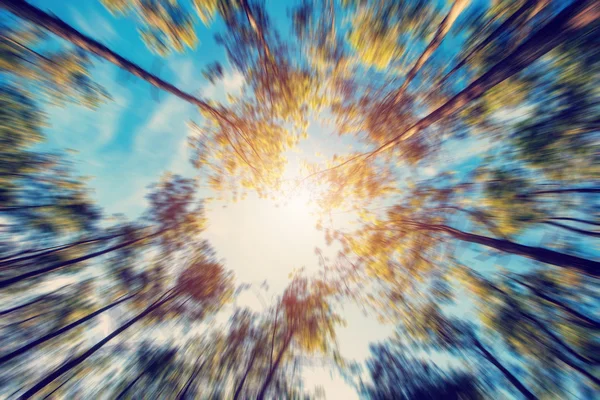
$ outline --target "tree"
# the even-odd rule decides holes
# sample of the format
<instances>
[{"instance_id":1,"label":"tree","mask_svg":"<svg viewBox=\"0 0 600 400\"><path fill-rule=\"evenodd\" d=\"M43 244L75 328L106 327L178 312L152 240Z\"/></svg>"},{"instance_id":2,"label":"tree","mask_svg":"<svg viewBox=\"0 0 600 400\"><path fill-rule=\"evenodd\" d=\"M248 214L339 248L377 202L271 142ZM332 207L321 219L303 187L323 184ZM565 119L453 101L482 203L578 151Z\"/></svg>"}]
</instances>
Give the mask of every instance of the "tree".
<instances>
[{"instance_id":1,"label":"tree","mask_svg":"<svg viewBox=\"0 0 600 400\"><path fill-rule=\"evenodd\" d=\"M326 299L334 293L332 288L328 287L327 283L319 280L311 282L306 278L298 276L290 284L282 296L281 300L282 314L282 320L275 329L274 333L279 339L279 349L274 351L273 359L259 391L257 398L262 400L266 395L278 369L284 357L288 352L292 341L296 341L298 347L308 352L320 351L324 352L328 350L330 340L334 340L335 336L334 326L341 321L338 315L334 313L331 306Z\"/></svg>"},{"instance_id":2,"label":"tree","mask_svg":"<svg viewBox=\"0 0 600 400\"><path fill-rule=\"evenodd\" d=\"M436 399L441 398L454 399L477 399L482 397L476 379L467 372L461 371L444 371L435 365L430 364L426 361L409 355L409 351L396 341L386 342L370 346L371 356L367 363L371 381L367 383L362 383L361 392L370 399Z\"/></svg>"},{"instance_id":3,"label":"tree","mask_svg":"<svg viewBox=\"0 0 600 400\"><path fill-rule=\"evenodd\" d=\"M180 310L188 299L200 303L203 307L201 312L209 312L226 300L230 292L231 278L220 265L207 263L202 254L198 254L179 279L178 285L165 292L141 312L120 326L103 339L85 351L67 361L61 366L44 377L24 393L22 397L29 398L58 378L80 364L100 349L107 343L139 321L157 311L168 312L167 304Z\"/></svg>"}]
</instances>

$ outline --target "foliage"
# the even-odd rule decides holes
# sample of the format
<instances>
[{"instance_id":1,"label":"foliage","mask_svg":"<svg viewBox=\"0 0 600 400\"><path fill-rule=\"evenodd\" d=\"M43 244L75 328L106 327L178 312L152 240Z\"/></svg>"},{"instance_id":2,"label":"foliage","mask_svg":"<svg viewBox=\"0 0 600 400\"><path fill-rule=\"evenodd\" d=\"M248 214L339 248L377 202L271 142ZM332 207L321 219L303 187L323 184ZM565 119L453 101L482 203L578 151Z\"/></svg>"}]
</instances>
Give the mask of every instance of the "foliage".
<instances>
[{"instance_id":1,"label":"foliage","mask_svg":"<svg viewBox=\"0 0 600 400\"><path fill-rule=\"evenodd\" d=\"M0 294L2 301L0 395L81 397L172 398L309 398L300 376L304 360L323 356L349 377L354 371L338 352L336 329L344 322L339 308L350 299L397 328L397 336L371 348L368 381L360 380L359 390L366 398L495 398L502 391L528 398L584 397L599 388L598 351L599 208L598 3L591 0L450 1L293 0L285 22L258 0L101 0L114 15L131 19L150 49L161 56L192 51L199 45L197 22L219 29L215 39L228 59L208 62L199 76L214 85L230 70L244 78L242 88L222 102L196 97L154 75L48 13L25 2L0 0L3 9L0 39ZM95 203L88 184L65 153L43 151L48 112L72 102L94 109L111 97L94 79L93 60L88 51L197 106L203 122L190 124L191 163L199 172L195 179L166 173L148 188L146 211L135 221L107 219ZM293 274L286 288L256 313L232 301L253 285L237 282L205 238L204 188L219 198L243 199L250 192L279 199L310 191L327 244L340 246L336 259L321 258L321 271L314 275ZM288 179L291 156L318 124L331 126L337 134L334 154L301 160L301 179ZM354 224L336 228L331 214L351 213ZM55 41L45 29L72 43ZM439 358L449 360L450 368L437 365Z\"/></svg>"}]
</instances>

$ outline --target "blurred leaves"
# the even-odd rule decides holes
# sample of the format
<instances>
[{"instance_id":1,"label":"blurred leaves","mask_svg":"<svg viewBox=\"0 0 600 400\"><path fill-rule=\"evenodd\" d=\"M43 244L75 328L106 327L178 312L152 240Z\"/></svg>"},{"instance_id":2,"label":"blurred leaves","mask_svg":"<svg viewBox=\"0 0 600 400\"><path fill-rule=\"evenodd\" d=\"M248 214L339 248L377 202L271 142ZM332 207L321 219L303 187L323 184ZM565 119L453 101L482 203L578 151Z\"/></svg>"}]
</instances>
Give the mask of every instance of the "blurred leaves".
<instances>
[{"instance_id":1,"label":"blurred leaves","mask_svg":"<svg viewBox=\"0 0 600 400\"><path fill-rule=\"evenodd\" d=\"M1 396L156 398L307 398L301 375L304 361L321 357L346 375L366 398L497 398L501 392L531 398L585 397L599 389L598 360L599 194L598 3L590 0L569 1L535 0L481 2L453 1L291 1L287 21L257 0L102 0L112 14L131 19L149 48L160 55L194 50L199 44L197 22L217 27L216 41L228 59L206 63L201 75L213 85L231 70L243 83L225 104L200 99L162 81L104 46L100 52L68 25L26 3L0 0L0 5L25 19L17 20L3 13L0 38L0 281L2 304L0 374ZM201 173L194 179L166 173L148 188L148 207L137 221L105 218L68 152L41 151L49 105L79 104L93 109L111 97L94 79L92 58L84 48L199 107L202 123L190 123L191 162ZM242 199L252 190L261 197L282 198L303 189L311 194L327 244L339 246L337 256L330 259L317 250L321 271L311 276L294 272L284 292L275 294L260 313L239 305L235 298L253 285L237 281L203 236L207 224L202 197L206 186L220 198ZM348 301L356 301L365 311L397 326L397 335L371 348L367 377L337 349L336 329L344 324L340 308ZM289 151L298 148L315 122L333 127L338 136L332 156L301 160L303 177L289 184L286 173ZM352 213L353 224L341 228L334 225L334 213ZM45 35L44 28L60 35L74 47Z\"/></svg>"}]
</instances>

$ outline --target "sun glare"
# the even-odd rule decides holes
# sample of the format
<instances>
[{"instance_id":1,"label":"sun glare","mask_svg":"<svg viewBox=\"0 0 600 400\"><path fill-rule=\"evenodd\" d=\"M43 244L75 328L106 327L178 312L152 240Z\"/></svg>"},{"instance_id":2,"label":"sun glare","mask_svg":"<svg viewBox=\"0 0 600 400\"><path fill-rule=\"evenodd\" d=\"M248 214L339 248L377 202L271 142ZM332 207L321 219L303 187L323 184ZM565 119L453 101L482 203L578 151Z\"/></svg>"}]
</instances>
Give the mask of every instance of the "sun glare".
<instances>
[{"instance_id":1,"label":"sun glare","mask_svg":"<svg viewBox=\"0 0 600 400\"><path fill-rule=\"evenodd\" d=\"M258 283L265 281L276 291L281 291L288 284L290 272L303 267L310 271L315 271L318 267L318 260L314 252L315 246L325 247L322 233L316 229L317 221L316 210L307 191L299 190L292 196L286 196L276 200L262 199L255 195L251 195L246 199L237 203L217 202L208 208L207 213L209 224L206 234L220 256L227 255L226 261L241 282Z\"/></svg>"}]
</instances>

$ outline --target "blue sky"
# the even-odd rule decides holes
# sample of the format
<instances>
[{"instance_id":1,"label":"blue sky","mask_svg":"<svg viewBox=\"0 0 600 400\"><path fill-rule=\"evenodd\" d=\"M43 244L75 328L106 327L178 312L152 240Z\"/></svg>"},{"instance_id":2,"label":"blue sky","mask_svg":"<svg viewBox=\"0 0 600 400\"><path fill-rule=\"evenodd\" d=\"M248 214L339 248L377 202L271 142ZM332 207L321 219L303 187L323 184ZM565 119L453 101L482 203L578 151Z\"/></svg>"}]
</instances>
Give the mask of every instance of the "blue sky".
<instances>
[{"instance_id":1,"label":"blue sky","mask_svg":"<svg viewBox=\"0 0 600 400\"><path fill-rule=\"evenodd\" d=\"M57 150L68 148L78 151L74 156L79 173L93 177L89 185L94 189L94 197L107 214L121 213L132 219L144 212L146 188L167 171L190 177L200 174L188 162L188 121L202 122L196 108L182 100L152 87L147 83L127 74L108 62L96 60L92 78L107 89L114 99L93 111L72 104L62 108L47 106L50 127L46 130L48 139L44 147ZM247 200L233 204L218 202L210 204L208 212L209 224L206 235L228 267L236 273L239 282L259 283L268 279L271 294L281 293L288 281L288 275L294 268L305 267L309 272L318 270L318 259L313 249L318 246L332 256L337 249L326 247L322 232L315 229L316 221L304 204L292 201L286 206L251 195ZM239 91L244 82L241 74L228 68L223 79L213 84L205 80L201 72L209 62L219 61L227 65L224 49L216 45L213 37L223 26L217 21L209 29L197 23L197 33L201 43L196 49L162 58L151 53L142 42L131 20L112 16L98 1L56 0L36 0L31 3L56 15L69 24L169 82L200 97L224 101L226 94ZM339 330L339 344L343 356L361 361L368 356L368 342L385 339L393 329L364 316L357 306L349 305L344 310L347 326ZM492 143L483 139L472 139L448 147L437 165L464 170L473 166ZM316 151L327 155L342 152L351 141L339 139L329 126L313 123L309 129L310 139L300 147L300 156L313 156ZM356 395L339 377L331 378L326 372L317 369L308 371L306 377L311 383L325 385L331 398L349 399ZM282 31L287 30L286 4L272 1L268 4L270 14ZM335 217L338 227L348 226L352 216ZM438 172L435 164L423 169L424 176L431 176ZM504 118L515 118L514 111L505 110ZM256 298L243 300L256 303ZM207 197L214 194L204 191Z\"/></svg>"},{"instance_id":2,"label":"blue sky","mask_svg":"<svg viewBox=\"0 0 600 400\"><path fill-rule=\"evenodd\" d=\"M72 157L80 174L93 177L90 183L95 199L107 215L121 213L132 219L144 212L146 188L167 171L194 178L199 173L190 166L187 144L188 121L201 122L201 117L195 108L182 100L152 87L147 83L127 74L108 62L96 60L92 73L94 80L107 89L113 99L93 111L73 104L63 107L47 106L50 126L46 130L47 140L43 148L55 150L70 149L78 151ZM209 226L205 235L229 268L235 272L239 282L259 283L268 279L270 295L281 293L287 284L289 273L295 268L305 267L309 272L318 269L318 259L314 252L315 246L326 248L322 233L315 228L316 220L307 214L303 205L293 204L285 206L250 195L247 200L233 204L218 202L211 205L208 210ZM236 93L244 83L242 75L228 68L223 79L213 85L202 77L201 71L206 64L217 60L227 65L224 50L216 45L213 36L221 27L218 21L210 30L199 24L197 30L201 43L195 50L162 58L151 53L142 42L130 19L114 17L97 1L55 0L36 0L31 3L56 15L64 21L174 85L204 98L224 100L227 93ZM365 317L356 305L348 305L343 312L348 324L339 331L339 344L343 355L360 361L368 355L369 341L383 339L392 333L392 327L381 327L374 319ZM357 395L336 373L324 368L306 370L306 386L325 385L329 398L352 398ZM339 149L340 139L326 126L314 124L310 128L311 140L300 147L305 154L323 153L328 155ZM275 5L269 9L277 23L285 16L285 5ZM256 305L258 299L244 296L241 300ZM336 249L325 249L332 254Z\"/></svg>"}]
</instances>

